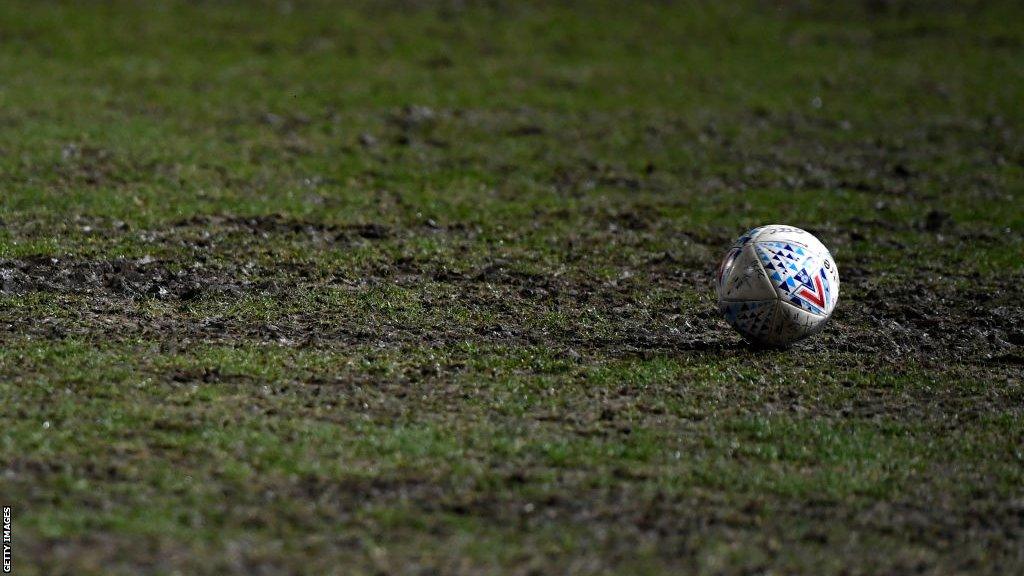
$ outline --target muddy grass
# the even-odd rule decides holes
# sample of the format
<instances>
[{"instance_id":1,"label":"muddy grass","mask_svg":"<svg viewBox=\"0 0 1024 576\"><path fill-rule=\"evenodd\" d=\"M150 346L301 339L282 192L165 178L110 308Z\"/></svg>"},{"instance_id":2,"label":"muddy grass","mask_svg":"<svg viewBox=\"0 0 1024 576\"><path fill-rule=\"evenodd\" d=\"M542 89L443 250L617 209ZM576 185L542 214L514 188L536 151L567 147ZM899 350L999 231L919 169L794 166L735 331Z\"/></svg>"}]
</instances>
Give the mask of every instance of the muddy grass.
<instances>
[{"instance_id":1,"label":"muddy grass","mask_svg":"<svg viewBox=\"0 0 1024 576\"><path fill-rule=\"evenodd\" d=\"M171 518L183 535L149 534L145 523L114 530L104 519L95 533L33 538L18 551L46 573L69 566L159 574L167 565L190 571L283 573L351 553L379 573L472 572L515 566L515 571L542 573L553 565L594 574L608 568L757 573L779 566L799 571L850 569L842 555L871 543L881 554L850 573L940 573L1013 571L1024 534L1024 510L1010 483L1019 470L1014 454L1001 473L983 472L944 451L988 449L979 437L960 445L959 434L1002 421L997 446L1020 446L1023 313L1020 275L928 272L927 263L910 276L867 255L842 258L842 301L826 332L785 352L752 349L724 326L712 299L710 262L699 256L721 252L725 243L713 233L687 234L683 251L632 249L628 265L609 275L589 268L596 255L574 248L554 270L471 252L479 234L469 226L330 225L278 215L258 217L204 216L144 230L97 225L104 243L142 237L147 251L179 256L91 259L70 255L11 258L0 261L1 293L8 303L0 319L7 343L37 340L59 347L67 343L105 354L125 352L129 373L94 371L54 378L52 366L7 362L3 373L30 388L16 393L22 407L55 384L74 396L95 394L94 377L147 381L139 397L115 385L98 394L155 411L129 427L144 433L140 447L96 457L61 450L60 463L44 455L11 460L6 476L15 491L48 498L29 486L52 477L102 487L100 494L73 496L75 513L148 515L147 494L172 507L179 492L158 488L152 463L165 461L208 483L214 492L191 496L211 503ZM290 431L288 421L327 427L340 434L360 434L357 421L378 429L426 426L433 443L463 437L447 448L356 448L359 474L266 469L237 485L216 462L247 462L254 445L184 450L175 438L227 427L267 431L301 447L308 432ZM873 430L924 450L903 464L886 463L887 441L866 440L881 453L860 455L877 476L846 486L813 456L784 456L791 449L821 451L798 430L808 422L836 430ZM865 241L973 245L976 233L932 230L927 221L895 232L876 222L818 230L841 246ZM590 242L627 242L632 230L655 236L665 223L652 213L620 212L584 231ZM497 561L462 548L432 553L429 542L471 542L462 532L467 525L489 538L514 538L517 554ZM297 254L373 250L375 257L326 264L303 257L276 262L262 250L286 245ZM669 362L670 379L599 377L611 365L639 366ZM729 429L750 419L796 427L795 437L767 438ZM627 447L652 441L673 447L602 459L581 446ZM548 442L511 456L493 440L525 435ZM405 256L424 238L445 243L452 256ZM257 351L240 365L207 355L223 348ZM468 472L442 454L452 449L483 474ZM567 551L548 542L564 529L573 535ZM61 429L78 420L77 408L51 421ZM773 472L744 481L742 469L763 467ZM228 540L202 537L210 528L237 535ZM323 525L342 527L327 538L315 536ZM723 371L709 388L702 370ZM723 546L747 551L740 558L723 551ZM517 388L538 400L515 400ZM275 540L283 527L297 535Z\"/></svg>"},{"instance_id":2,"label":"muddy grass","mask_svg":"<svg viewBox=\"0 0 1024 576\"><path fill-rule=\"evenodd\" d=\"M882 2L684 10L664 5L568 7L410 3L342 7L314 1L251 7L183 4L101 8L27 3L5 8L0 60L10 60L0 130L0 440L2 503L14 505L14 567L17 574L934 574L1014 574L1024 566L1024 299L1020 53L1019 8ZM719 257L743 229L783 221L812 231L831 248L843 279L839 306L824 333L784 350L751 348L719 318L711 281Z\"/></svg>"},{"instance_id":3,"label":"muddy grass","mask_svg":"<svg viewBox=\"0 0 1024 576\"><path fill-rule=\"evenodd\" d=\"M299 343L303 346L334 346L374 339L390 344L461 341L530 345L571 351L572 356L663 353L746 348L721 323L710 293L709 262L681 259L670 253L640 253L641 265L624 269L617 278L598 278L573 261L556 273L522 272L507 258L464 263L422 261L408 256L332 271L315 262L231 262L222 246L245 251L248 244L289 245L299 243L313 250L344 250L354 244L392 240L391 248L398 252L425 234L416 228L396 232L383 225L331 226L274 215L254 218L201 217L142 232L113 232L107 239L136 233L156 245L170 245L188 252L188 259L122 258L102 261L43 256L0 261L0 295L36 295L50 301L74 301L61 315L9 319L92 340L129 339L161 329L177 339ZM899 273L874 274L869 259L843 260L843 302L825 336L797 347L817 352L850 353L890 361L907 358L974 363L1014 363L1024 339L1020 270L993 279L974 272L958 274L917 265L913 279ZM340 309L330 297L338 293L358 298L370 291L398 289L424 314L409 325L381 327L376 316ZM190 303L209 307L244 298L263 298L272 303L262 321L197 314ZM859 242L869 233L875 242L887 242L878 225L823 231ZM715 239L687 239L690 252L717 254L726 244ZM486 318L471 319L460 326L451 318L453 302L460 311L487 311ZM453 231L427 231L457 245L473 241L457 228ZM977 234L951 234L941 243L976 247ZM614 219L640 229L658 224L632 213ZM538 331L532 317L542 312L560 316L550 328ZM590 239L596 242L615 242L621 237L616 224ZM308 297L311 310L289 310L288 300ZM698 300L684 304L674 300L674 294L697 294ZM934 243L935 230L912 231ZM150 312L142 310L152 301L168 304ZM323 325L345 317L333 331ZM109 332L101 327L119 324Z\"/></svg>"}]
</instances>

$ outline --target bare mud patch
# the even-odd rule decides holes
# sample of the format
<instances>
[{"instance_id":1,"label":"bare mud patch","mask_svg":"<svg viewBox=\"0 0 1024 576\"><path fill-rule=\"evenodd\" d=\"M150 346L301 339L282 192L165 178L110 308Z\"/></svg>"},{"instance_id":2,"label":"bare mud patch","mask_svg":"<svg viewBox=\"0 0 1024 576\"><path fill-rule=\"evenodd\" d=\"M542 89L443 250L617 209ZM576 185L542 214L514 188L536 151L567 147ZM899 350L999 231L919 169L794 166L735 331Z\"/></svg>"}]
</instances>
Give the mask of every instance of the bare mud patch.
<instances>
[{"instance_id":1,"label":"bare mud patch","mask_svg":"<svg viewBox=\"0 0 1024 576\"><path fill-rule=\"evenodd\" d=\"M252 282L215 273L199 264L183 269L148 257L140 259L87 260L38 256L29 258L0 261L0 292L7 294L21 294L29 292L49 292L82 296L140 299L163 299L194 300L206 294L237 293L248 288Z\"/></svg>"}]
</instances>

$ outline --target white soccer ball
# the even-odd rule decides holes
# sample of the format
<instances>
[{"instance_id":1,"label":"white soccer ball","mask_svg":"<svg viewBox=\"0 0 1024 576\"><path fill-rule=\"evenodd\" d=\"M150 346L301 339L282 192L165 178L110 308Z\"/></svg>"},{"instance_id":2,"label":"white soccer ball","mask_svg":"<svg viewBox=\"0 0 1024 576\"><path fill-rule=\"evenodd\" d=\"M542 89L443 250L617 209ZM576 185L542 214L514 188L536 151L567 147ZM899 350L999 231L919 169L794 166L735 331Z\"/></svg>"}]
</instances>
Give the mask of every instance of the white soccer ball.
<instances>
[{"instance_id":1,"label":"white soccer ball","mask_svg":"<svg viewBox=\"0 0 1024 576\"><path fill-rule=\"evenodd\" d=\"M840 284L837 266L827 248L813 235L801 229L785 225L766 225L748 231L734 243L719 266L716 285L720 309L731 326L747 339L756 343L775 346L784 346L822 330L838 302Z\"/></svg>"}]
</instances>

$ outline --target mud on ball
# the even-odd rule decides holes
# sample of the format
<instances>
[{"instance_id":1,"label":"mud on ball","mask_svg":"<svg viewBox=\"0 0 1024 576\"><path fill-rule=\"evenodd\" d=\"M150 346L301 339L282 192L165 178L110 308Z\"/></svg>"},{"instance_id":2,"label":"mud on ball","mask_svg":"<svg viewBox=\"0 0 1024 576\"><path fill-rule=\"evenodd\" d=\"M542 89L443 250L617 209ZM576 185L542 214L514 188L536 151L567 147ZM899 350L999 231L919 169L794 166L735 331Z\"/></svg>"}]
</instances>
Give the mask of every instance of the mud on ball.
<instances>
[{"instance_id":1,"label":"mud on ball","mask_svg":"<svg viewBox=\"0 0 1024 576\"><path fill-rule=\"evenodd\" d=\"M774 346L784 346L821 331L832 313L838 300L840 286L837 266L827 248L812 234L792 226L774 224L755 228L745 233L734 243L720 263L716 277L716 287L720 309L728 323L745 338L755 343Z\"/></svg>"}]
</instances>

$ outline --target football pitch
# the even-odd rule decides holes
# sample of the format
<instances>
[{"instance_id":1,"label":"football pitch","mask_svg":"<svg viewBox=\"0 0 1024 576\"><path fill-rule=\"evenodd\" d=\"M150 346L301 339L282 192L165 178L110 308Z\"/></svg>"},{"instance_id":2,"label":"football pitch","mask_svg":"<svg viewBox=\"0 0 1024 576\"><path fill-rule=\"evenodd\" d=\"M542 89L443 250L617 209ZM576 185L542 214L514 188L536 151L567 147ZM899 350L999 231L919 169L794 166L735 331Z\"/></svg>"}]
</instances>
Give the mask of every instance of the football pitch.
<instances>
[{"instance_id":1,"label":"football pitch","mask_svg":"<svg viewBox=\"0 0 1024 576\"><path fill-rule=\"evenodd\" d=\"M10 508L4 559L18 575L276 574L744 575L1023 574L1024 563L1024 7L1019 2L885 1L604 2L50 1L0 2L0 505ZM832 251L843 284L838 306L824 331L785 350L750 346L724 322L714 292L715 269L732 242L747 229L774 222L806 228Z\"/></svg>"}]
</instances>

